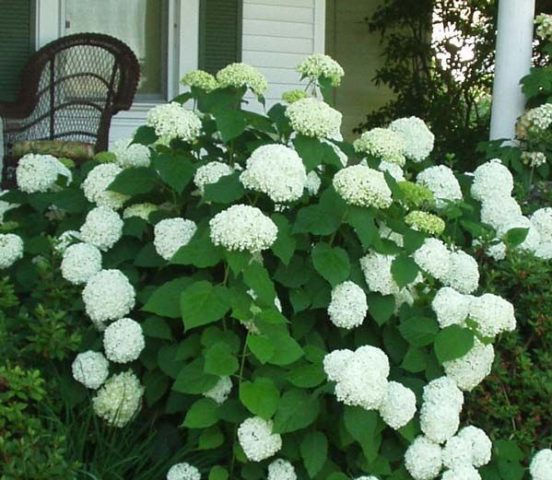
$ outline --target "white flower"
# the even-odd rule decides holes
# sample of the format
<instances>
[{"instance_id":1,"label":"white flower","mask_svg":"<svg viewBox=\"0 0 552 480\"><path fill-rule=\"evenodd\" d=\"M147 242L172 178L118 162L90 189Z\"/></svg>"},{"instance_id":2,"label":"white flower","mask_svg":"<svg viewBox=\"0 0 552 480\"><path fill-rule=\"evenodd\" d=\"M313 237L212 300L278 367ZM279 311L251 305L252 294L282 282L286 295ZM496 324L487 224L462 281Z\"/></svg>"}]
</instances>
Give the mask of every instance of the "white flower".
<instances>
[{"instance_id":1,"label":"white flower","mask_svg":"<svg viewBox=\"0 0 552 480\"><path fill-rule=\"evenodd\" d=\"M259 462L272 456L280 450L282 446L282 440L279 434L272 433L273 421L267 421L259 417L252 417L243 421L238 428L238 440L247 458L252 461Z\"/></svg>"},{"instance_id":2,"label":"white flower","mask_svg":"<svg viewBox=\"0 0 552 480\"><path fill-rule=\"evenodd\" d=\"M505 331L513 331L516 326L516 322L513 305L508 301L494 294L486 293L479 297L474 297L471 302L469 316L477 325L478 332L485 337L493 338L498 334Z\"/></svg>"},{"instance_id":3,"label":"white flower","mask_svg":"<svg viewBox=\"0 0 552 480\"><path fill-rule=\"evenodd\" d=\"M236 204L219 213L209 221L210 231L210 237L214 245L220 245L229 250L248 251L252 253L259 252L269 248L277 239L278 229L275 223L258 208L241 204Z\"/></svg>"},{"instance_id":4,"label":"white flower","mask_svg":"<svg viewBox=\"0 0 552 480\"><path fill-rule=\"evenodd\" d=\"M149 167L151 162L151 154L150 150L147 146L136 143L132 143L131 137L126 139L120 139L113 144L112 151L116 157L116 164L122 168L137 167Z\"/></svg>"},{"instance_id":5,"label":"white flower","mask_svg":"<svg viewBox=\"0 0 552 480\"><path fill-rule=\"evenodd\" d=\"M337 382L341 378L343 370L354 354L354 352L347 349L341 350L335 350L326 355L324 359L323 364L324 370L327 376L330 381Z\"/></svg>"},{"instance_id":6,"label":"white flower","mask_svg":"<svg viewBox=\"0 0 552 480\"><path fill-rule=\"evenodd\" d=\"M184 462L185 463L174 464L169 470L166 477L166 480L201 480L201 475L199 471L196 467Z\"/></svg>"},{"instance_id":7,"label":"white flower","mask_svg":"<svg viewBox=\"0 0 552 480\"><path fill-rule=\"evenodd\" d=\"M481 221L486 224L492 226L495 230L500 231L506 226L513 223L522 216L522 212L520 206L514 198L507 196L489 196L483 200L481 211Z\"/></svg>"},{"instance_id":8,"label":"white flower","mask_svg":"<svg viewBox=\"0 0 552 480\"><path fill-rule=\"evenodd\" d=\"M142 203L131 205L123 211L123 219L126 219L134 217L138 217L146 221L149 221L149 215L160 208L156 205L151 203L145 202L147 203Z\"/></svg>"},{"instance_id":9,"label":"white flower","mask_svg":"<svg viewBox=\"0 0 552 480\"><path fill-rule=\"evenodd\" d=\"M20 159L16 170L16 179L18 188L25 193L47 192L54 187L59 176L65 176L70 183L72 175L70 171L61 162L51 155L27 154Z\"/></svg>"},{"instance_id":10,"label":"white flower","mask_svg":"<svg viewBox=\"0 0 552 480\"><path fill-rule=\"evenodd\" d=\"M77 241L77 242L81 240L80 232L73 230L67 230L62 233L56 240L54 249L58 253L63 254L68 247L74 242Z\"/></svg>"},{"instance_id":11,"label":"white flower","mask_svg":"<svg viewBox=\"0 0 552 480\"><path fill-rule=\"evenodd\" d=\"M489 463L491 459L492 449L492 442L483 430L474 426L466 426L460 430L457 436L462 438L470 442L472 455L471 460L471 464L476 467L480 467Z\"/></svg>"},{"instance_id":12,"label":"white flower","mask_svg":"<svg viewBox=\"0 0 552 480\"><path fill-rule=\"evenodd\" d=\"M187 110L175 101L170 103L159 105L152 108L147 115L147 125L154 128L156 135L164 139L169 140L177 138L189 143L193 142L200 134L201 128L201 121L195 112Z\"/></svg>"},{"instance_id":13,"label":"white flower","mask_svg":"<svg viewBox=\"0 0 552 480\"><path fill-rule=\"evenodd\" d=\"M108 326L104 332L103 343L107 358L111 361L117 363L125 363L133 361L137 359L142 351L145 347L145 342L142 328L139 323L129 318L121 318Z\"/></svg>"},{"instance_id":14,"label":"white flower","mask_svg":"<svg viewBox=\"0 0 552 480\"><path fill-rule=\"evenodd\" d=\"M481 477L477 470L471 465L462 465L450 470L445 471L442 476L440 480L481 480Z\"/></svg>"},{"instance_id":15,"label":"white flower","mask_svg":"<svg viewBox=\"0 0 552 480\"><path fill-rule=\"evenodd\" d=\"M508 168L503 165L499 159L492 159L478 167L474 172L474 179L471 188L471 194L476 200L483 201L492 197L509 197L513 190L513 177Z\"/></svg>"},{"instance_id":16,"label":"white flower","mask_svg":"<svg viewBox=\"0 0 552 480\"><path fill-rule=\"evenodd\" d=\"M297 480L297 476L294 468L292 464L286 460L280 459L275 459L268 467L268 476L267 480Z\"/></svg>"},{"instance_id":17,"label":"white flower","mask_svg":"<svg viewBox=\"0 0 552 480\"><path fill-rule=\"evenodd\" d=\"M466 465L472 465L472 441L466 438L456 435L448 440L443 448L443 463L445 467L452 469Z\"/></svg>"},{"instance_id":18,"label":"white flower","mask_svg":"<svg viewBox=\"0 0 552 480\"><path fill-rule=\"evenodd\" d=\"M543 40L549 41L552 37L552 15L544 13L537 15L534 22L537 26L537 30L536 33L539 38Z\"/></svg>"},{"instance_id":19,"label":"white flower","mask_svg":"<svg viewBox=\"0 0 552 480\"><path fill-rule=\"evenodd\" d=\"M232 382L230 377L226 376L220 378L214 386L202 395L213 400L218 404L224 403L228 397L232 389Z\"/></svg>"},{"instance_id":20,"label":"white flower","mask_svg":"<svg viewBox=\"0 0 552 480\"><path fill-rule=\"evenodd\" d=\"M458 250L450 254L449 267L446 276L442 280L444 284L453 288L462 293L467 294L471 293L477 289L479 284L479 271L477 262L473 257L462 251Z\"/></svg>"},{"instance_id":21,"label":"white flower","mask_svg":"<svg viewBox=\"0 0 552 480\"><path fill-rule=\"evenodd\" d=\"M229 87L239 88L246 87L250 89L256 96L262 96L268 88L268 83L265 77L258 70L251 66L244 63L231 63L216 73L216 79L220 87L224 88Z\"/></svg>"},{"instance_id":22,"label":"white flower","mask_svg":"<svg viewBox=\"0 0 552 480\"><path fill-rule=\"evenodd\" d=\"M360 264L367 284L370 291L377 292L383 295L395 294L399 292L399 288L393 278L391 271L391 266L395 256L381 254L376 252L371 252L360 259Z\"/></svg>"},{"instance_id":23,"label":"white flower","mask_svg":"<svg viewBox=\"0 0 552 480\"><path fill-rule=\"evenodd\" d=\"M102 257L98 248L92 245L84 243L79 243L70 246L65 250L61 264L61 271L63 278L73 284L82 284L87 282L89 278L101 270L102 266Z\"/></svg>"},{"instance_id":24,"label":"white flower","mask_svg":"<svg viewBox=\"0 0 552 480\"><path fill-rule=\"evenodd\" d=\"M461 412L464 400L464 396L461 390L457 386L454 381L446 376L443 376L433 380L424 387L423 394L423 399L424 403L442 404L446 404L450 405L458 412Z\"/></svg>"},{"instance_id":25,"label":"white flower","mask_svg":"<svg viewBox=\"0 0 552 480\"><path fill-rule=\"evenodd\" d=\"M384 209L389 207L392 202L392 193L385 180L383 173L362 165L354 165L341 170L333 177L333 185L338 194L349 204L364 207L372 207Z\"/></svg>"},{"instance_id":26,"label":"white flower","mask_svg":"<svg viewBox=\"0 0 552 480\"><path fill-rule=\"evenodd\" d=\"M291 126L293 130L306 136L321 138L330 138L340 131L342 118L342 114L325 103L314 98L304 98L293 103L286 108L285 114L289 118Z\"/></svg>"},{"instance_id":27,"label":"white flower","mask_svg":"<svg viewBox=\"0 0 552 480\"><path fill-rule=\"evenodd\" d=\"M109 374L109 363L102 353L89 350L78 354L72 364L72 374L75 380L79 382L89 389L98 389L105 381Z\"/></svg>"},{"instance_id":28,"label":"white flower","mask_svg":"<svg viewBox=\"0 0 552 480\"><path fill-rule=\"evenodd\" d=\"M396 430L406 425L414 416L416 412L416 396L412 390L397 382L392 381L388 383L386 396L379 408L379 412L383 420L392 428Z\"/></svg>"},{"instance_id":29,"label":"white flower","mask_svg":"<svg viewBox=\"0 0 552 480\"><path fill-rule=\"evenodd\" d=\"M536 151L530 152L524 151L521 155L521 161L525 164L532 168L537 168L547 163L547 158L545 153Z\"/></svg>"},{"instance_id":30,"label":"white flower","mask_svg":"<svg viewBox=\"0 0 552 480\"><path fill-rule=\"evenodd\" d=\"M197 226L193 221L181 218L171 218L162 220L155 225L154 230L154 246L157 253L166 260L170 260L181 247L187 245L197 230Z\"/></svg>"},{"instance_id":31,"label":"white flower","mask_svg":"<svg viewBox=\"0 0 552 480\"><path fill-rule=\"evenodd\" d=\"M442 450L440 446L423 436L418 436L405 452L405 467L412 477L416 480L431 480L436 478L440 473L442 466Z\"/></svg>"},{"instance_id":32,"label":"white flower","mask_svg":"<svg viewBox=\"0 0 552 480\"><path fill-rule=\"evenodd\" d=\"M240 176L240 180L246 189L264 193L268 195L274 203L288 202L296 200L302 196L306 182L306 169L300 156L292 149L283 145L271 144L258 147L247 160L245 171Z\"/></svg>"},{"instance_id":33,"label":"white flower","mask_svg":"<svg viewBox=\"0 0 552 480\"><path fill-rule=\"evenodd\" d=\"M366 316L368 310L367 299L363 289L351 281L346 281L333 288L331 295L331 301L328 308L328 314L333 324L346 329L351 329L362 324Z\"/></svg>"},{"instance_id":34,"label":"white flower","mask_svg":"<svg viewBox=\"0 0 552 480\"><path fill-rule=\"evenodd\" d=\"M497 261L505 259L507 251L505 243L500 241L491 245L487 247L486 252L487 255ZM474 244L475 246L475 241Z\"/></svg>"},{"instance_id":35,"label":"white flower","mask_svg":"<svg viewBox=\"0 0 552 480\"><path fill-rule=\"evenodd\" d=\"M426 159L434 149L434 136L427 126L424 121L417 117L412 116L405 118L400 118L390 123L389 129L399 134L403 137L405 145L404 153L407 158L417 163Z\"/></svg>"},{"instance_id":36,"label":"white flower","mask_svg":"<svg viewBox=\"0 0 552 480\"><path fill-rule=\"evenodd\" d=\"M537 210L533 213L530 219L532 223L537 230L540 236L541 240L545 242L552 242L552 207L546 207Z\"/></svg>"},{"instance_id":37,"label":"white flower","mask_svg":"<svg viewBox=\"0 0 552 480\"><path fill-rule=\"evenodd\" d=\"M125 275L120 270L102 270L89 279L83 291L82 296L84 303L86 312L98 329L103 330L105 322L121 318L128 314L135 305L135 291Z\"/></svg>"},{"instance_id":38,"label":"white flower","mask_svg":"<svg viewBox=\"0 0 552 480\"><path fill-rule=\"evenodd\" d=\"M441 328L445 328L451 325L457 325L464 326L468 316L472 297L469 295L464 295L449 287L443 287L439 289L432 302L432 308L437 317L437 320Z\"/></svg>"},{"instance_id":39,"label":"white flower","mask_svg":"<svg viewBox=\"0 0 552 480\"><path fill-rule=\"evenodd\" d=\"M535 252L539 247L541 243L540 235L537 229L527 217L520 216L519 218L505 225L497 231L498 235L502 236L506 235L509 230L514 229L527 229L527 234L525 239L518 247L519 249L531 252Z\"/></svg>"},{"instance_id":40,"label":"white flower","mask_svg":"<svg viewBox=\"0 0 552 480\"><path fill-rule=\"evenodd\" d=\"M81 227L80 232L80 236L82 241L93 245L104 251L108 250L122 237L123 221L119 215L114 211L105 207L96 207L89 212L86 217L85 222Z\"/></svg>"},{"instance_id":41,"label":"white flower","mask_svg":"<svg viewBox=\"0 0 552 480\"><path fill-rule=\"evenodd\" d=\"M315 81L321 77L329 79L332 86L336 87L340 85L341 79L344 75L344 71L340 64L327 55L316 53L309 56L297 66L297 71L302 74L302 77Z\"/></svg>"},{"instance_id":42,"label":"white flower","mask_svg":"<svg viewBox=\"0 0 552 480\"><path fill-rule=\"evenodd\" d=\"M305 183L305 187L309 195L314 196L318 193L321 185L321 181L319 175L314 171L312 171L307 174L306 182Z\"/></svg>"},{"instance_id":43,"label":"white flower","mask_svg":"<svg viewBox=\"0 0 552 480\"><path fill-rule=\"evenodd\" d=\"M428 167L417 175L416 182L418 184L424 186L432 192L435 199L437 208L441 208L446 206L448 202L454 202L463 198L460 185L453 172L449 167L442 165Z\"/></svg>"},{"instance_id":44,"label":"white flower","mask_svg":"<svg viewBox=\"0 0 552 480\"><path fill-rule=\"evenodd\" d=\"M533 480L552 480L552 449L544 449L537 452L533 458L530 464L530 472Z\"/></svg>"},{"instance_id":45,"label":"white flower","mask_svg":"<svg viewBox=\"0 0 552 480\"><path fill-rule=\"evenodd\" d=\"M143 393L144 389L141 385L139 380L133 372L127 371L113 376L108 379L93 399L93 408L96 415L102 418L110 425L119 428L123 427L130 422L140 408Z\"/></svg>"},{"instance_id":46,"label":"white flower","mask_svg":"<svg viewBox=\"0 0 552 480\"><path fill-rule=\"evenodd\" d=\"M516 126L516 133L518 138L524 140L533 135L540 136L543 132L547 131L552 124L552 103L545 103L537 107L531 109L526 112L519 119Z\"/></svg>"},{"instance_id":47,"label":"white flower","mask_svg":"<svg viewBox=\"0 0 552 480\"><path fill-rule=\"evenodd\" d=\"M420 412L420 424L422 432L430 439L436 443L443 443L452 437L457 431L459 426L460 420L459 412L449 403L437 404L424 402Z\"/></svg>"},{"instance_id":48,"label":"white flower","mask_svg":"<svg viewBox=\"0 0 552 480\"><path fill-rule=\"evenodd\" d=\"M405 181L404 172L400 165L393 163L385 161L380 161L378 168L381 172L387 172L396 182Z\"/></svg>"},{"instance_id":49,"label":"white flower","mask_svg":"<svg viewBox=\"0 0 552 480\"><path fill-rule=\"evenodd\" d=\"M194 183L201 193L203 193L205 185L217 183L223 176L227 176L232 174L234 170L227 164L217 161L212 161L198 168L194 176Z\"/></svg>"},{"instance_id":50,"label":"white flower","mask_svg":"<svg viewBox=\"0 0 552 480\"><path fill-rule=\"evenodd\" d=\"M406 145L403 136L393 130L382 128L375 128L363 133L360 138L356 139L353 143L355 151L375 157L379 160L397 164L402 167L406 160L404 154Z\"/></svg>"},{"instance_id":51,"label":"white flower","mask_svg":"<svg viewBox=\"0 0 552 480\"><path fill-rule=\"evenodd\" d=\"M180 82L181 84L200 89L205 91L210 92L218 88L218 84L214 76L206 71L200 70L194 70L185 74L182 78Z\"/></svg>"},{"instance_id":52,"label":"white flower","mask_svg":"<svg viewBox=\"0 0 552 480\"><path fill-rule=\"evenodd\" d=\"M23 257L24 244L22 238L15 234L8 233L6 234L0 234L0 269L10 268L15 262Z\"/></svg>"},{"instance_id":53,"label":"white flower","mask_svg":"<svg viewBox=\"0 0 552 480\"><path fill-rule=\"evenodd\" d=\"M446 278L449 270L451 254L447 247L442 241L435 238L426 238L422 246L415 251L413 255L413 258L417 265L425 272L437 279L442 281Z\"/></svg>"}]
</instances>

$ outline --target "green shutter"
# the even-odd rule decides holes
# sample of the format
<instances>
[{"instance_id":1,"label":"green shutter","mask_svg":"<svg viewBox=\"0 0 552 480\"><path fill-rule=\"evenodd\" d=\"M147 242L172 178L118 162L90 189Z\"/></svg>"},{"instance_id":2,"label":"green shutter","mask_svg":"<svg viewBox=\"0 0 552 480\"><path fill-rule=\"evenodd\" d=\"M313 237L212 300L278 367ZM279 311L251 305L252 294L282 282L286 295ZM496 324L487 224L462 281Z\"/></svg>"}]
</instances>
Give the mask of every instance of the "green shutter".
<instances>
[{"instance_id":1,"label":"green shutter","mask_svg":"<svg viewBox=\"0 0 552 480\"><path fill-rule=\"evenodd\" d=\"M31 0L0 0L0 100L5 101L14 100L21 79L20 77L21 71L32 51L31 45L32 31L31 25L32 13Z\"/></svg>"},{"instance_id":2,"label":"green shutter","mask_svg":"<svg viewBox=\"0 0 552 480\"><path fill-rule=\"evenodd\" d=\"M242 8L242 0L201 0L200 7L199 64L199 68L214 74L219 70L230 63L241 61Z\"/></svg>"}]
</instances>

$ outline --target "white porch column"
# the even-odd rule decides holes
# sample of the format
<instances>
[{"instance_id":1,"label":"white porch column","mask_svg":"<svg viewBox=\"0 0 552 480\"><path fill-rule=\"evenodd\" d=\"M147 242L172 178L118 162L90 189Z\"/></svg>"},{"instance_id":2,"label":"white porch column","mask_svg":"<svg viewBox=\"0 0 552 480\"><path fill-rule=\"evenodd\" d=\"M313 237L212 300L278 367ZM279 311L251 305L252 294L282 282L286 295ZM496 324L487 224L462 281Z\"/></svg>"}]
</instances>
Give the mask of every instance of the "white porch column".
<instances>
[{"instance_id":1,"label":"white porch column","mask_svg":"<svg viewBox=\"0 0 552 480\"><path fill-rule=\"evenodd\" d=\"M525 105L525 99L519 83L522 77L530 72L532 57L533 23L535 11L535 0L499 0L498 31L496 45L496 56L492 103L491 132L491 140L502 139L513 139L515 135L515 124L518 117L523 113Z\"/></svg>"}]
</instances>

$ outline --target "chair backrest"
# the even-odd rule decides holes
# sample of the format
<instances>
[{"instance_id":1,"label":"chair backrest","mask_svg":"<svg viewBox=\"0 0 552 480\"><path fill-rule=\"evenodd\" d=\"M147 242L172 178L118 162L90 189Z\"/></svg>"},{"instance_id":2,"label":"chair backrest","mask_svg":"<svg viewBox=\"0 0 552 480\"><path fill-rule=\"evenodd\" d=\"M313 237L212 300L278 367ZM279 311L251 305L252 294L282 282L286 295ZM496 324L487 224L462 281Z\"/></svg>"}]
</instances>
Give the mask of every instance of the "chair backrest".
<instances>
[{"instance_id":1,"label":"chair backrest","mask_svg":"<svg viewBox=\"0 0 552 480\"><path fill-rule=\"evenodd\" d=\"M93 143L96 151L107 150L111 117L119 111L129 109L135 94L140 74L139 64L132 50L121 41L108 35L93 33L81 33L60 38L45 46L32 55L23 71L20 92L10 115L5 119L5 142L12 144L21 140L61 140Z\"/></svg>"}]
</instances>

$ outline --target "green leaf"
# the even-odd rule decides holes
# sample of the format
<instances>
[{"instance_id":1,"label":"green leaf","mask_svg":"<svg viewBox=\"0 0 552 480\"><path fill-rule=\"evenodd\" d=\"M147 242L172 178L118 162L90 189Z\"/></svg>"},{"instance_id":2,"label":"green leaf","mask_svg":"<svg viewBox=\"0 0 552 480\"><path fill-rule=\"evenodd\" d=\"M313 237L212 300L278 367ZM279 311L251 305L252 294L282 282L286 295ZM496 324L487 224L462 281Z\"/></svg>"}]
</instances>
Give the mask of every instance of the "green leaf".
<instances>
[{"instance_id":1,"label":"green leaf","mask_svg":"<svg viewBox=\"0 0 552 480\"><path fill-rule=\"evenodd\" d=\"M292 338L286 330L280 330L282 331L273 332L269 335L269 339L274 348L274 354L269 358L269 363L281 366L288 365L296 361L302 357L304 353L301 347L293 337Z\"/></svg>"},{"instance_id":2,"label":"green leaf","mask_svg":"<svg viewBox=\"0 0 552 480\"><path fill-rule=\"evenodd\" d=\"M185 328L189 330L193 328L215 322L221 319L231 307L229 293L225 287L219 286L213 286L209 281L198 281L187 287L181 295L180 301L182 316Z\"/></svg>"},{"instance_id":3,"label":"green leaf","mask_svg":"<svg viewBox=\"0 0 552 480\"><path fill-rule=\"evenodd\" d=\"M203 358L198 358L179 370L172 388L175 392L190 394L200 394L204 393L212 388L216 385L220 378L219 376L204 373L204 362Z\"/></svg>"},{"instance_id":4,"label":"green leaf","mask_svg":"<svg viewBox=\"0 0 552 480\"><path fill-rule=\"evenodd\" d=\"M169 378L161 373L159 370L153 370L146 373L143 378L145 390L144 396L147 404L150 408L156 402L165 394L169 387Z\"/></svg>"},{"instance_id":5,"label":"green leaf","mask_svg":"<svg viewBox=\"0 0 552 480\"><path fill-rule=\"evenodd\" d=\"M52 197L52 203L57 207L64 210L69 213L79 213L85 210L87 202L81 189L72 188L65 188L60 191L55 193Z\"/></svg>"},{"instance_id":6,"label":"green leaf","mask_svg":"<svg viewBox=\"0 0 552 480\"><path fill-rule=\"evenodd\" d=\"M300 446L300 452L306 470L310 478L314 478L320 471L326 462L328 450L328 442L326 437L322 432L314 431L306 434L303 439Z\"/></svg>"},{"instance_id":7,"label":"green leaf","mask_svg":"<svg viewBox=\"0 0 552 480\"><path fill-rule=\"evenodd\" d=\"M286 379L295 386L301 388L313 388L319 385L325 381L326 377L321 365L304 364L295 367L286 375Z\"/></svg>"},{"instance_id":8,"label":"green leaf","mask_svg":"<svg viewBox=\"0 0 552 480\"><path fill-rule=\"evenodd\" d=\"M209 229L203 228L194 235L188 244L182 247L175 253L170 262L171 264L184 265L192 265L199 268L205 268L217 265L223 259L223 252L221 248L213 245L209 235Z\"/></svg>"},{"instance_id":9,"label":"green leaf","mask_svg":"<svg viewBox=\"0 0 552 480\"><path fill-rule=\"evenodd\" d=\"M140 126L137 130L131 143L136 143L144 145L149 145L154 143L157 141L158 137L153 127L145 126Z\"/></svg>"},{"instance_id":10,"label":"green leaf","mask_svg":"<svg viewBox=\"0 0 552 480\"><path fill-rule=\"evenodd\" d=\"M391 271L393 278L398 285L401 288L413 282L416 278L419 272L419 268L415 262L411 257L400 255L393 260L391 267Z\"/></svg>"},{"instance_id":11,"label":"green leaf","mask_svg":"<svg viewBox=\"0 0 552 480\"><path fill-rule=\"evenodd\" d=\"M205 373L221 376L229 376L235 373L239 368L238 362L229 345L223 342L218 342L211 346L205 353L205 364L204 369Z\"/></svg>"},{"instance_id":12,"label":"green leaf","mask_svg":"<svg viewBox=\"0 0 552 480\"><path fill-rule=\"evenodd\" d=\"M172 378L176 378L181 370L183 362L177 358L178 346L173 344L161 347L157 353L157 363L161 371L168 376Z\"/></svg>"},{"instance_id":13,"label":"green leaf","mask_svg":"<svg viewBox=\"0 0 552 480\"><path fill-rule=\"evenodd\" d=\"M136 257L134 261L134 265L140 267L151 268L155 268L163 266L166 262L156 251L153 243L148 243L142 248Z\"/></svg>"},{"instance_id":14,"label":"green leaf","mask_svg":"<svg viewBox=\"0 0 552 480\"><path fill-rule=\"evenodd\" d=\"M338 229L341 223L340 219L327 213L329 212L319 205L310 205L299 210L293 230L296 233L310 233L323 236L332 234Z\"/></svg>"},{"instance_id":15,"label":"green leaf","mask_svg":"<svg viewBox=\"0 0 552 480\"><path fill-rule=\"evenodd\" d=\"M239 179L239 173L237 172L230 175L226 175L222 177L215 183L205 185L203 197L205 201L210 202L224 204L228 204L236 202L244 196L245 190Z\"/></svg>"},{"instance_id":16,"label":"green leaf","mask_svg":"<svg viewBox=\"0 0 552 480\"><path fill-rule=\"evenodd\" d=\"M333 286L334 286L344 281L349 277L351 268L348 256L346 251L339 247L333 248L324 243L320 243L313 248L312 253L312 258L314 266L318 273Z\"/></svg>"},{"instance_id":17,"label":"green leaf","mask_svg":"<svg viewBox=\"0 0 552 480\"><path fill-rule=\"evenodd\" d=\"M224 442L224 436L218 427L212 427L202 431L202 432L199 438L198 445L198 450L205 450L214 449L220 447Z\"/></svg>"},{"instance_id":18,"label":"green leaf","mask_svg":"<svg viewBox=\"0 0 552 480\"><path fill-rule=\"evenodd\" d=\"M280 399L280 394L278 389L275 385L273 381L267 378L258 378L251 382L243 382L240 387L239 396L241 402L251 413L267 420L271 418L277 410Z\"/></svg>"},{"instance_id":19,"label":"green leaf","mask_svg":"<svg viewBox=\"0 0 552 480\"><path fill-rule=\"evenodd\" d=\"M318 399L310 395L303 390L293 389L284 393L280 401L274 420L273 433L290 433L307 427L313 423L318 416L320 405Z\"/></svg>"},{"instance_id":20,"label":"green leaf","mask_svg":"<svg viewBox=\"0 0 552 480\"><path fill-rule=\"evenodd\" d=\"M121 173L119 173L113 182L109 185L108 190L131 196L148 193L155 187L155 178L154 171L150 168L142 167L124 169Z\"/></svg>"},{"instance_id":21,"label":"green leaf","mask_svg":"<svg viewBox=\"0 0 552 480\"><path fill-rule=\"evenodd\" d=\"M141 324L144 335L153 338L158 338L168 340L172 340L172 332L170 327L164 319L156 317L149 317Z\"/></svg>"},{"instance_id":22,"label":"green leaf","mask_svg":"<svg viewBox=\"0 0 552 480\"><path fill-rule=\"evenodd\" d=\"M367 297L369 308L369 312L379 326L384 325L391 317L394 313L396 306L395 298L391 295L383 296L377 293L370 293Z\"/></svg>"},{"instance_id":23,"label":"green leaf","mask_svg":"<svg viewBox=\"0 0 552 480\"><path fill-rule=\"evenodd\" d=\"M438 360L441 364L461 357L468 353L474 346L474 334L469 330L458 325L452 325L440 331L435 339L434 349Z\"/></svg>"},{"instance_id":24,"label":"green leaf","mask_svg":"<svg viewBox=\"0 0 552 480\"><path fill-rule=\"evenodd\" d=\"M344 417L345 428L360 445L367 460L370 462L374 461L377 456L380 444L377 438L378 413L375 411L368 411L360 407L355 407L345 406Z\"/></svg>"},{"instance_id":25,"label":"green leaf","mask_svg":"<svg viewBox=\"0 0 552 480\"><path fill-rule=\"evenodd\" d=\"M434 340L439 328L437 321L432 318L426 317L415 316L408 318L400 324L399 329L402 337L411 345L417 347L422 347L431 344Z\"/></svg>"},{"instance_id":26,"label":"green leaf","mask_svg":"<svg viewBox=\"0 0 552 480\"><path fill-rule=\"evenodd\" d=\"M256 335L248 336L247 341L248 347L258 360L263 364L268 362L273 356L275 352L275 348L273 344L269 338L264 336Z\"/></svg>"},{"instance_id":27,"label":"green leaf","mask_svg":"<svg viewBox=\"0 0 552 480\"><path fill-rule=\"evenodd\" d=\"M268 306L273 306L275 301L276 293L273 283L268 272L261 263L253 262L247 266L243 272L243 277L245 284L253 290L260 302Z\"/></svg>"},{"instance_id":28,"label":"green leaf","mask_svg":"<svg viewBox=\"0 0 552 480\"><path fill-rule=\"evenodd\" d=\"M170 154L164 153L152 157L152 164L162 180L166 184L180 194L193 178L196 169L193 162L193 158L188 154Z\"/></svg>"},{"instance_id":29,"label":"green leaf","mask_svg":"<svg viewBox=\"0 0 552 480\"><path fill-rule=\"evenodd\" d=\"M292 234L291 227L287 219L282 215L277 213L272 215L272 219L278 228L278 233L276 241L272 244L271 249L276 256L287 266L292 257L296 247L296 241Z\"/></svg>"},{"instance_id":30,"label":"green leaf","mask_svg":"<svg viewBox=\"0 0 552 480\"><path fill-rule=\"evenodd\" d=\"M402 362L401 367L407 371L413 373L417 373L421 372L425 370L427 365L427 354L421 349L411 347L406 354Z\"/></svg>"},{"instance_id":31,"label":"green leaf","mask_svg":"<svg viewBox=\"0 0 552 480\"><path fill-rule=\"evenodd\" d=\"M343 168L340 160L332 146L326 143L322 143L318 138L309 137L299 134L293 141L296 150L301 157L308 171L314 170L317 167L323 163L326 164L331 165L337 168Z\"/></svg>"},{"instance_id":32,"label":"green leaf","mask_svg":"<svg viewBox=\"0 0 552 480\"><path fill-rule=\"evenodd\" d=\"M250 253L246 251L232 251L224 250L224 256L229 266L233 273L237 276L243 271L252 260L252 257Z\"/></svg>"},{"instance_id":33,"label":"green leaf","mask_svg":"<svg viewBox=\"0 0 552 480\"><path fill-rule=\"evenodd\" d=\"M247 126L247 122L243 113L237 110L226 108L218 108L213 112L218 129L224 142L226 143L242 134Z\"/></svg>"},{"instance_id":34,"label":"green leaf","mask_svg":"<svg viewBox=\"0 0 552 480\"><path fill-rule=\"evenodd\" d=\"M169 281L157 288L149 298L142 310L164 317L173 318L177 318L181 317L180 298L182 293L193 281L189 278L180 278Z\"/></svg>"},{"instance_id":35,"label":"green leaf","mask_svg":"<svg viewBox=\"0 0 552 480\"><path fill-rule=\"evenodd\" d=\"M528 228L513 228L508 230L504 236L503 239L506 245L511 248L515 248L521 244L526 240L529 230Z\"/></svg>"},{"instance_id":36,"label":"green leaf","mask_svg":"<svg viewBox=\"0 0 552 480\"><path fill-rule=\"evenodd\" d=\"M210 471L209 475L208 480L227 480L229 479L229 475L228 471L224 468L219 466L214 466Z\"/></svg>"},{"instance_id":37,"label":"green leaf","mask_svg":"<svg viewBox=\"0 0 552 480\"><path fill-rule=\"evenodd\" d=\"M359 239L364 249L366 249L371 246L374 239L378 232L377 228L374 222L374 219L369 210L365 208L355 207L351 207L348 212L347 219L348 224L353 228Z\"/></svg>"},{"instance_id":38,"label":"green leaf","mask_svg":"<svg viewBox=\"0 0 552 480\"><path fill-rule=\"evenodd\" d=\"M204 398L196 401L189 409L184 419L183 426L193 429L206 428L211 426L217 423L218 419L216 412L218 405L211 399Z\"/></svg>"}]
</instances>

